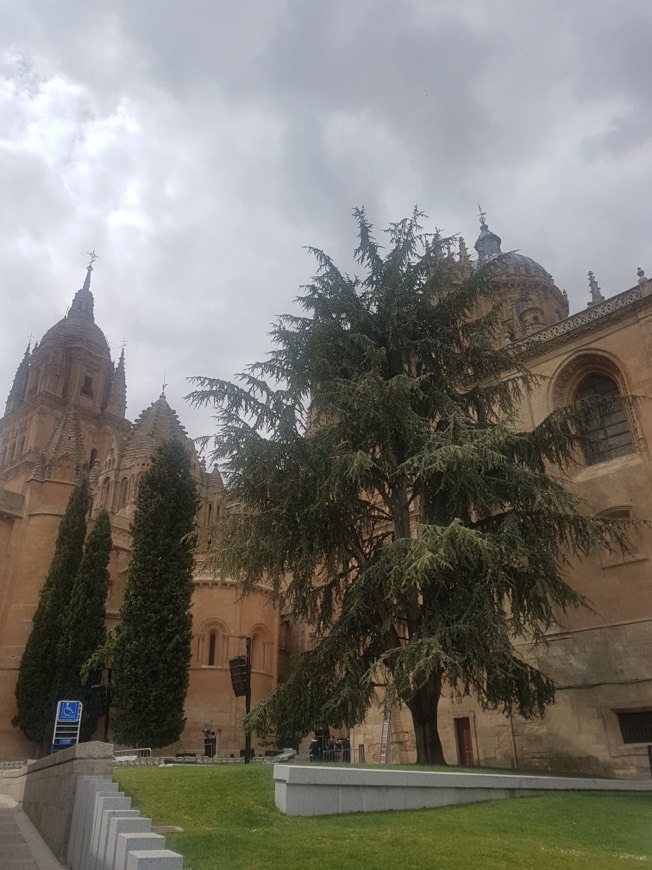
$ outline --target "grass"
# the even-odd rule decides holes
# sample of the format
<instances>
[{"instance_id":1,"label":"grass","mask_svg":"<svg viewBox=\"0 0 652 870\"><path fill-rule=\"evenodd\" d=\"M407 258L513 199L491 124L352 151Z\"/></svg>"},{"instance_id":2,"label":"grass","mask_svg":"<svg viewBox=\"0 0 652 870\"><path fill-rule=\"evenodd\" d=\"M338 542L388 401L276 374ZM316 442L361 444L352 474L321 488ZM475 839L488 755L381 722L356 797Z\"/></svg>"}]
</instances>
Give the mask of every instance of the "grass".
<instances>
[{"instance_id":1,"label":"grass","mask_svg":"<svg viewBox=\"0 0 652 870\"><path fill-rule=\"evenodd\" d=\"M230 766L198 767L124 768L115 771L115 778L144 816L151 817L155 823L182 826L183 833L165 835L168 847L184 855L184 870L216 870L225 866L233 870L307 870L339 870L350 867L359 870L377 870L382 867L441 868L446 870L512 868L553 870L652 867L652 799L648 796L569 793L424 810L343 815L309 818L287 817L274 808L272 766Z\"/></svg>"}]
</instances>

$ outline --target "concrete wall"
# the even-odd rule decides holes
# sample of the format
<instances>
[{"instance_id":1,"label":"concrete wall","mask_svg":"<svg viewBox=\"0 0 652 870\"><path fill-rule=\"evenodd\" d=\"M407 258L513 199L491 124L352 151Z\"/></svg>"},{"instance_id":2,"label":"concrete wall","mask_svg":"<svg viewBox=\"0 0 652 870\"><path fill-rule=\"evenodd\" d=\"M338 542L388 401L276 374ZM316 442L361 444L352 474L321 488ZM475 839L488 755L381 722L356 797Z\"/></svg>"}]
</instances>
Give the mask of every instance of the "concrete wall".
<instances>
[{"instance_id":1,"label":"concrete wall","mask_svg":"<svg viewBox=\"0 0 652 870\"><path fill-rule=\"evenodd\" d=\"M165 838L152 830L151 819L141 818L137 810L131 808L131 800L118 790L117 785L107 777L97 776L83 776L78 779L67 851L67 866L72 870L145 870L182 870L183 864L182 856L165 848Z\"/></svg>"},{"instance_id":2,"label":"concrete wall","mask_svg":"<svg viewBox=\"0 0 652 870\"><path fill-rule=\"evenodd\" d=\"M358 812L413 809L537 795L550 791L599 791L652 794L652 782L520 775L516 774L488 774L366 769L287 765L274 765L275 804L285 814L306 816Z\"/></svg>"},{"instance_id":3,"label":"concrete wall","mask_svg":"<svg viewBox=\"0 0 652 870\"><path fill-rule=\"evenodd\" d=\"M183 856L165 849L165 838L151 830L151 820L142 818L137 810L131 808L131 799L118 791L117 784L112 781L113 762L113 745L101 742L88 742L15 768L0 769L0 792L17 800L58 861L65 862L71 870L124 870L128 867L138 870L182 870Z\"/></svg>"},{"instance_id":4,"label":"concrete wall","mask_svg":"<svg viewBox=\"0 0 652 870\"><path fill-rule=\"evenodd\" d=\"M0 773L0 792L7 794L21 803L24 811L59 861L64 859L69 837L73 805L78 777L85 775L99 775L111 778L113 762L113 748L110 744L91 742L81 744L16 769L4 770Z\"/></svg>"}]
</instances>

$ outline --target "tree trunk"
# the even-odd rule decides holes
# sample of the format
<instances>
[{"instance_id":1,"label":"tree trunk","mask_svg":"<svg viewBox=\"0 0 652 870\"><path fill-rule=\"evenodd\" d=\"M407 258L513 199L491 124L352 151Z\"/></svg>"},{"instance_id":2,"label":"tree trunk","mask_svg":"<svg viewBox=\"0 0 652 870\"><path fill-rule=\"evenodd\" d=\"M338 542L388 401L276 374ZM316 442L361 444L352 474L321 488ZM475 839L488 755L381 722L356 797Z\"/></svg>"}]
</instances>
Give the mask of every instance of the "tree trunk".
<instances>
[{"instance_id":1,"label":"tree trunk","mask_svg":"<svg viewBox=\"0 0 652 870\"><path fill-rule=\"evenodd\" d=\"M415 735L417 756L416 763L426 765L446 765L442 746L439 736L437 726L437 708L441 690L441 684L439 678L435 679L417 691L407 703L408 708L411 713Z\"/></svg>"}]
</instances>

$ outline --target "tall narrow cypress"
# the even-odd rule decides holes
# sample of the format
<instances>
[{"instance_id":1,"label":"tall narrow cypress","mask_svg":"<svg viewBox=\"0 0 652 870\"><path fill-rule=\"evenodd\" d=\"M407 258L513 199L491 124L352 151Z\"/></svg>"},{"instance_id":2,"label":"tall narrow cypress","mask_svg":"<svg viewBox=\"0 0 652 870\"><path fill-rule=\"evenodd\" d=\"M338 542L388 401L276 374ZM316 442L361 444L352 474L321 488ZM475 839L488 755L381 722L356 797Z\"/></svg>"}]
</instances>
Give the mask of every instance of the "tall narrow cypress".
<instances>
[{"instance_id":1,"label":"tall narrow cypress","mask_svg":"<svg viewBox=\"0 0 652 870\"><path fill-rule=\"evenodd\" d=\"M141 477L132 527L133 548L112 658L113 736L116 742L138 746L161 747L177 741L184 727L184 703L188 685L191 648L191 622L190 607L193 584L195 525L198 497L190 466L190 456L184 444L170 440L155 451L150 468Z\"/></svg>"},{"instance_id":2,"label":"tall narrow cypress","mask_svg":"<svg viewBox=\"0 0 652 870\"><path fill-rule=\"evenodd\" d=\"M83 665L97 649L103 646L106 640L105 605L108 583L108 565L112 544L109 514L103 509L98 516L86 542L80 566L75 577L70 600L63 619L61 636L57 651L56 693L58 698L77 699L84 703L80 740L90 739L96 729L99 711L91 696L90 685L92 677L83 684L79 675Z\"/></svg>"},{"instance_id":3,"label":"tall narrow cypress","mask_svg":"<svg viewBox=\"0 0 652 870\"><path fill-rule=\"evenodd\" d=\"M54 718L56 696L54 676L57 672L57 652L63 629L63 620L73 587L73 583L81 562L86 531L86 520L90 499L88 483L84 478L72 492L58 532L53 559L41 592L30 635L21 660L16 688L17 712L12 721L13 726L20 728L28 739L45 746L51 737Z\"/></svg>"}]
</instances>

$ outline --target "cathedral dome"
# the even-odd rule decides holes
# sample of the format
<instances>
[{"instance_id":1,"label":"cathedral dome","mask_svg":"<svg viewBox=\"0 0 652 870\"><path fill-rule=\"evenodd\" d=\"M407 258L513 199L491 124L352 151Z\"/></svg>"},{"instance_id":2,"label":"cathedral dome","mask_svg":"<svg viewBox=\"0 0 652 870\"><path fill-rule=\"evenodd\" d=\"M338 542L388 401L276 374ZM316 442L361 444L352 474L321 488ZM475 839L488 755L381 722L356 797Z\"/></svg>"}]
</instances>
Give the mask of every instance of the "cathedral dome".
<instances>
[{"instance_id":1,"label":"cathedral dome","mask_svg":"<svg viewBox=\"0 0 652 870\"><path fill-rule=\"evenodd\" d=\"M50 328L45 334L40 344L41 349L51 344L63 347L80 346L88 348L92 352L109 359L110 355L108 342L101 329L93 321L81 316L75 316L71 311L67 316Z\"/></svg>"},{"instance_id":2,"label":"cathedral dome","mask_svg":"<svg viewBox=\"0 0 652 870\"><path fill-rule=\"evenodd\" d=\"M558 322L568 316L568 297L555 284L553 277L540 263L521 253L501 251L501 238L490 230L485 219L485 213L480 211L480 234L474 246L479 256L474 268L483 268L499 287L501 299L501 315L505 342L523 338L531 333Z\"/></svg>"},{"instance_id":3,"label":"cathedral dome","mask_svg":"<svg viewBox=\"0 0 652 870\"><path fill-rule=\"evenodd\" d=\"M100 357L110 361L110 352L108 343L104 334L94 320L94 300L90 288L90 277L93 265L89 265L83 287L75 295L70 308L66 316L47 331L43 337L40 348L51 346L60 348L67 347L84 347Z\"/></svg>"},{"instance_id":4,"label":"cathedral dome","mask_svg":"<svg viewBox=\"0 0 652 870\"><path fill-rule=\"evenodd\" d=\"M492 263L493 267L499 272L524 278L535 278L552 284L554 282L552 277L543 266L531 258L522 254L514 252L501 253Z\"/></svg>"}]
</instances>

